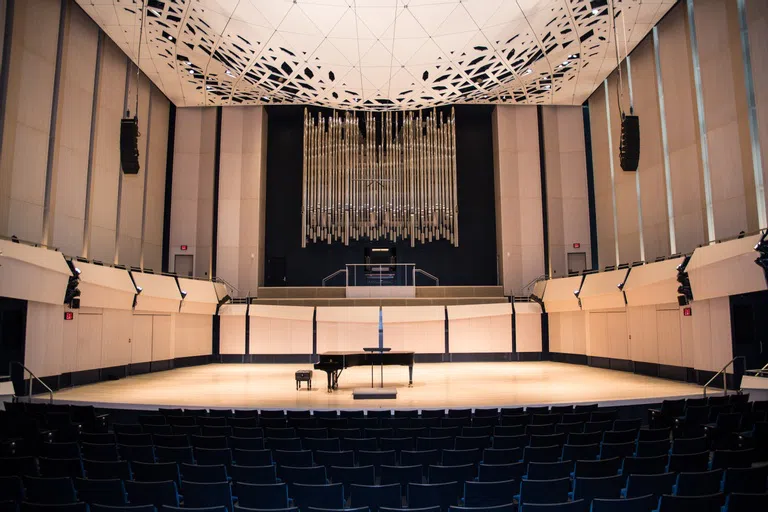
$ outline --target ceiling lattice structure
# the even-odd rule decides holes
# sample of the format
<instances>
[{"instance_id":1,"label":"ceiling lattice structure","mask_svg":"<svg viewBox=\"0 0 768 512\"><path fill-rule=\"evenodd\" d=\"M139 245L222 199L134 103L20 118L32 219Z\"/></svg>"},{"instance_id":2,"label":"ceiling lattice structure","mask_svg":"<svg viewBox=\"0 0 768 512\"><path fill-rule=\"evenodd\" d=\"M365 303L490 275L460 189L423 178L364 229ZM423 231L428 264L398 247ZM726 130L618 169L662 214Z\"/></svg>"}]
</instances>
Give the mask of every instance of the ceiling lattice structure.
<instances>
[{"instance_id":1,"label":"ceiling lattice structure","mask_svg":"<svg viewBox=\"0 0 768 512\"><path fill-rule=\"evenodd\" d=\"M674 0L418 0L76 0L130 58L137 62L141 15L145 12L140 68L178 106L200 106L254 104L305 104L347 109L406 110L461 103L581 104L616 66L612 19L616 19L621 54L632 50L672 6Z\"/></svg>"}]
</instances>

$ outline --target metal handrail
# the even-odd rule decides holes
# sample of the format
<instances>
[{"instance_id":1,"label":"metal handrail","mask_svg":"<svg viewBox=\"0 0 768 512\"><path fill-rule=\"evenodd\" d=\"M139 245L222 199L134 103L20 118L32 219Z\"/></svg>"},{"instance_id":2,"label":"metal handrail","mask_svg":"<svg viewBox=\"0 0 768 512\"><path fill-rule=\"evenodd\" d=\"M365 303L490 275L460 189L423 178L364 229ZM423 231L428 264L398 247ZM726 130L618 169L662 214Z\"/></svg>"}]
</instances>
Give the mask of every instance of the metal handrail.
<instances>
[{"instance_id":1,"label":"metal handrail","mask_svg":"<svg viewBox=\"0 0 768 512\"><path fill-rule=\"evenodd\" d=\"M532 291L528 293L525 291L533 288L537 282L548 279L546 274L541 274L543 275L538 276L525 285L522 289L523 294L527 295L531 295Z\"/></svg>"},{"instance_id":2,"label":"metal handrail","mask_svg":"<svg viewBox=\"0 0 768 512\"><path fill-rule=\"evenodd\" d=\"M218 276L214 278L213 277L213 282L218 282L222 284L236 292L238 297L248 297L250 292L250 289L248 292L245 296L243 296L240 290L236 287L226 280Z\"/></svg>"},{"instance_id":3,"label":"metal handrail","mask_svg":"<svg viewBox=\"0 0 768 512\"><path fill-rule=\"evenodd\" d=\"M723 374L724 395L727 395L728 390L727 387L727 374L725 373L728 367L729 367L738 359L744 360L746 365L746 360L744 356L736 356L731 360L704 385L703 395L706 399L707 395L707 389L712 382L721 374Z\"/></svg>"},{"instance_id":4,"label":"metal handrail","mask_svg":"<svg viewBox=\"0 0 768 512\"><path fill-rule=\"evenodd\" d=\"M324 287L326 286L326 282L336 276L341 274L342 273L347 274L347 269L346 268L338 270L322 279L322 286Z\"/></svg>"},{"instance_id":5,"label":"metal handrail","mask_svg":"<svg viewBox=\"0 0 768 512\"><path fill-rule=\"evenodd\" d=\"M435 276L424 270L418 268L414 268L414 287L415 285L415 273L419 273L431 279L435 282L435 286L439 286L439 279Z\"/></svg>"},{"instance_id":6,"label":"metal handrail","mask_svg":"<svg viewBox=\"0 0 768 512\"><path fill-rule=\"evenodd\" d=\"M768 371L768 363L759 369L755 369L745 370L745 373L754 373L756 377L760 377L763 373Z\"/></svg>"},{"instance_id":7,"label":"metal handrail","mask_svg":"<svg viewBox=\"0 0 768 512\"><path fill-rule=\"evenodd\" d=\"M28 397L28 401L31 402L33 393L33 382L36 380L45 387L49 394L49 400L52 405L53 401L53 390L41 380L31 371L24 365L18 361L10 361L9 366L9 375L12 374L12 368L14 364L20 367L30 375L31 377L29 385Z\"/></svg>"}]
</instances>

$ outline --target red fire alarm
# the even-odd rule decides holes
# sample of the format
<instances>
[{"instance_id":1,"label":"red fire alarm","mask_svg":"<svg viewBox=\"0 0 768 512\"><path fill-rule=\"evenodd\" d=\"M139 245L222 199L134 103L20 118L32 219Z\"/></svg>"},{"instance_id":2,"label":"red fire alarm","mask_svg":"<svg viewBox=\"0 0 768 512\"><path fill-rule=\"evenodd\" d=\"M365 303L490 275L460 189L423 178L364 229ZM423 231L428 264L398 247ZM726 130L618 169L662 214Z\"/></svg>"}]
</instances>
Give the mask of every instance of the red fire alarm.
<instances>
[{"instance_id":1,"label":"red fire alarm","mask_svg":"<svg viewBox=\"0 0 768 512\"><path fill-rule=\"evenodd\" d=\"M580 243L573 243L573 248L575 249L579 249L580 247Z\"/></svg>"},{"instance_id":2,"label":"red fire alarm","mask_svg":"<svg viewBox=\"0 0 768 512\"><path fill-rule=\"evenodd\" d=\"M181 251L187 251L188 247L187 245L181 245L180 247Z\"/></svg>"},{"instance_id":3,"label":"red fire alarm","mask_svg":"<svg viewBox=\"0 0 768 512\"><path fill-rule=\"evenodd\" d=\"M683 314L685 317L689 317L692 316L692 309L689 307L685 307L683 310Z\"/></svg>"},{"instance_id":4,"label":"red fire alarm","mask_svg":"<svg viewBox=\"0 0 768 512\"><path fill-rule=\"evenodd\" d=\"M70 311L65 311L64 314L64 320L66 321L70 321L74 319L74 313Z\"/></svg>"}]
</instances>

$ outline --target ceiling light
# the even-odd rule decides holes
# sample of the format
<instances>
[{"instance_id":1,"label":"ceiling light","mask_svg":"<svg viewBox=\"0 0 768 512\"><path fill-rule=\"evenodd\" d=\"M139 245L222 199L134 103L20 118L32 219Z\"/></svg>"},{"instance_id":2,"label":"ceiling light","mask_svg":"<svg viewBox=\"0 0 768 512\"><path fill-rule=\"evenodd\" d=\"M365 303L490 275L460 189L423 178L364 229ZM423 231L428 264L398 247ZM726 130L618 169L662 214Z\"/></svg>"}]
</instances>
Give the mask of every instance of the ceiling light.
<instances>
[{"instance_id":1,"label":"ceiling light","mask_svg":"<svg viewBox=\"0 0 768 512\"><path fill-rule=\"evenodd\" d=\"M174 37L172 35L168 34L167 36L167 40L168 39L171 41L175 40L174 39Z\"/></svg>"},{"instance_id":2,"label":"ceiling light","mask_svg":"<svg viewBox=\"0 0 768 512\"><path fill-rule=\"evenodd\" d=\"M191 61L186 61L186 63L189 67L190 66L192 65Z\"/></svg>"},{"instance_id":3,"label":"ceiling light","mask_svg":"<svg viewBox=\"0 0 768 512\"><path fill-rule=\"evenodd\" d=\"M189 74L194 74L194 70L189 70Z\"/></svg>"},{"instance_id":4,"label":"ceiling light","mask_svg":"<svg viewBox=\"0 0 768 512\"><path fill-rule=\"evenodd\" d=\"M567 60L563 62L562 65L562 66L566 66L570 64L570 61Z\"/></svg>"},{"instance_id":5,"label":"ceiling light","mask_svg":"<svg viewBox=\"0 0 768 512\"><path fill-rule=\"evenodd\" d=\"M593 16L597 16L599 13L599 9L596 8L592 10L592 14Z\"/></svg>"},{"instance_id":6,"label":"ceiling light","mask_svg":"<svg viewBox=\"0 0 768 512\"><path fill-rule=\"evenodd\" d=\"M159 11L155 9L151 9L151 12L155 15L159 17L160 15L161 17L161 15L160 11Z\"/></svg>"},{"instance_id":7,"label":"ceiling light","mask_svg":"<svg viewBox=\"0 0 768 512\"><path fill-rule=\"evenodd\" d=\"M549 85L545 85L544 84L543 89L548 90L552 87Z\"/></svg>"},{"instance_id":8,"label":"ceiling light","mask_svg":"<svg viewBox=\"0 0 768 512\"><path fill-rule=\"evenodd\" d=\"M267 96L263 96L261 99L264 101L269 101L269 97Z\"/></svg>"},{"instance_id":9,"label":"ceiling light","mask_svg":"<svg viewBox=\"0 0 768 512\"><path fill-rule=\"evenodd\" d=\"M206 88L206 90L212 90L213 87L209 85L207 85Z\"/></svg>"},{"instance_id":10,"label":"ceiling light","mask_svg":"<svg viewBox=\"0 0 768 512\"><path fill-rule=\"evenodd\" d=\"M523 74L523 75L527 75L531 73L532 73L532 69L527 69Z\"/></svg>"},{"instance_id":11,"label":"ceiling light","mask_svg":"<svg viewBox=\"0 0 768 512\"><path fill-rule=\"evenodd\" d=\"M568 56L568 59L576 59L577 57L577 55L576 54L572 54Z\"/></svg>"}]
</instances>

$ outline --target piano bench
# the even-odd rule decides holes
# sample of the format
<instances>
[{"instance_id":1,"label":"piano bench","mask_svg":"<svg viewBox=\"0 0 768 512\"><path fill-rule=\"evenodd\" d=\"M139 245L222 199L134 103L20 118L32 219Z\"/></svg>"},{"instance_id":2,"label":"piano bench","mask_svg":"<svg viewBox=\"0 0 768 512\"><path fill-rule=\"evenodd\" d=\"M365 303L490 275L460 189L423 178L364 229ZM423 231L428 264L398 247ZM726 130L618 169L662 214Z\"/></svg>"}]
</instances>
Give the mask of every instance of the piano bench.
<instances>
[{"instance_id":1,"label":"piano bench","mask_svg":"<svg viewBox=\"0 0 768 512\"><path fill-rule=\"evenodd\" d=\"M299 370L295 372L296 389L299 390L301 387L301 382L308 382L308 389L311 390L312 377L313 371L311 370Z\"/></svg>"}]
</instances>

